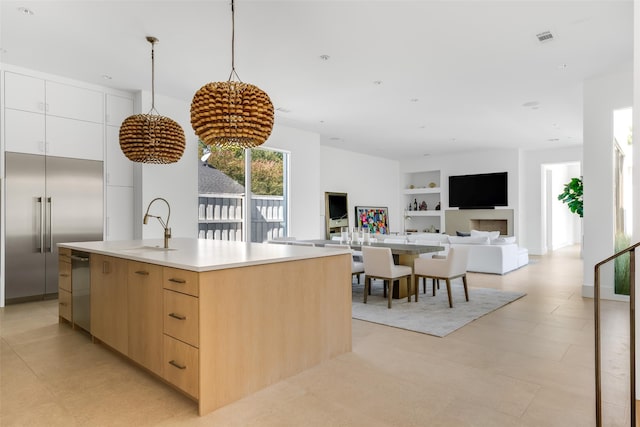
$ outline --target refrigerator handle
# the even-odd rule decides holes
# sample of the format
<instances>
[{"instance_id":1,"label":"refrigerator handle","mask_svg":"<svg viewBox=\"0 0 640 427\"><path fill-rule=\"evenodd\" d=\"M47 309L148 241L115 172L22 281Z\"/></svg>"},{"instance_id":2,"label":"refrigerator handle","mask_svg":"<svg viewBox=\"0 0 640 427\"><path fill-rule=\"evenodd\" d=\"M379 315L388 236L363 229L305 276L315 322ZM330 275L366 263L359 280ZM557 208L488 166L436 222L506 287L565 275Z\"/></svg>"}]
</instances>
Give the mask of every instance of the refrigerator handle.
<instances>
[{"instance_id":1,"label":"refrigerator handle","mask_svg":"<svg viewBox=\"0 0 640 427\"><path fill-rule=\"evenodd\" d=\"M38 241L39 245L36 249L39 253L44 253L44 231L43 233L44 225L44 214L43 210L42 197L36 197L36 203L40 206L37 210L39 215L38 221L38 225L39 231L38 229L39 236Z\"/></svg>"},{"instance_id":2,"label":"refrigerator handle","mask_svg":"<svg viewBox=\"0 0 640 427\"><path fill-rule=\"evenodd\" d=\"M47 214L48 226L48 244L49 244L48 248L48 252L53 252L53 243L52 222L52 201L51 197L47 197L47 204L48 210Z\"/></svg>"}]
</instances>

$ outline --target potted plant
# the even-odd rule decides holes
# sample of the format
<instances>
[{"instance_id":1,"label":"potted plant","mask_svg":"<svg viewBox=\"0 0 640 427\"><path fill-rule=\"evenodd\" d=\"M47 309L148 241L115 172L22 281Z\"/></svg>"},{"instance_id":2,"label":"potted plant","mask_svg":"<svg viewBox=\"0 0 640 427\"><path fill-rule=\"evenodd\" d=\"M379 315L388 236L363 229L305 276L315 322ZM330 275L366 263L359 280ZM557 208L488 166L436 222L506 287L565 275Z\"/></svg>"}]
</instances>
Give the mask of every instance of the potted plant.
<instances>
[{"instance_id":1,"label":"potted plant","mask_svg":"<svg viewBox=\"0 0 640 427\"><path fill-rule=\"evenodd\" d=\"M571 181L564 186L564 191L558 196L558 200L562 201L562 202L567 204L571 212L578 214L582 219L583 215L583 183L582 178L572 178Z\"/></svg>"}]
</instances>

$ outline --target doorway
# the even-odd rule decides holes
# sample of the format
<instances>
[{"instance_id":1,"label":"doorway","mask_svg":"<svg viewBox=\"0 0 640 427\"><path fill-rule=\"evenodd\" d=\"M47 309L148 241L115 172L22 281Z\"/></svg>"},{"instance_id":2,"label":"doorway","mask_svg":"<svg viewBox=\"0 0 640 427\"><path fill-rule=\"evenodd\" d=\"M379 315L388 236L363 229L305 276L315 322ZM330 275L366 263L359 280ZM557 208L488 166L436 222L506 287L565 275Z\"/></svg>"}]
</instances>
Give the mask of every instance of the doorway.
<instances>
[{"instance_id":1,"label":"doorway","mask_svg":"<svg viewBox=\"0 0 640 427\"><path fill-rule=\"evenodd\" d=\"M564 163L542 164L542 187L543 191L542 204L542 227L544 247L543 253L582 243L582 222L580 216L571 212L564 203L558 200L558 195L562 193L565 184L575 177L581 177L581 162L568 162Z\"/></svg>"}]
</instances>

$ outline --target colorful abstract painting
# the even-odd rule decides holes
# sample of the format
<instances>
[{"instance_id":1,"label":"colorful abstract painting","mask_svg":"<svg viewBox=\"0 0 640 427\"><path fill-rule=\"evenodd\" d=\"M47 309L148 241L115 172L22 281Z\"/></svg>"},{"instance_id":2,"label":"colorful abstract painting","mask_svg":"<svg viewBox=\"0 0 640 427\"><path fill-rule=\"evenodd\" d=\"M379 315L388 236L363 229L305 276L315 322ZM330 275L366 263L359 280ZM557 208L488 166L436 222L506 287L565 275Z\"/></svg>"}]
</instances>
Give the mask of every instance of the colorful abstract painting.
<instances>
[{"instance_id":1,"label":"colorful abstract painting","mask_svg":"<svg viewBox=\"0 0 640 427\"><path fill-rule=\"evenodd\" d=\"M355 206L356 216L356 225L360 228L368 228L369 232L374 233L387 234L389 233L388 226L388 209L385 207L369 207Z\"/></svg>"}]
</instances>

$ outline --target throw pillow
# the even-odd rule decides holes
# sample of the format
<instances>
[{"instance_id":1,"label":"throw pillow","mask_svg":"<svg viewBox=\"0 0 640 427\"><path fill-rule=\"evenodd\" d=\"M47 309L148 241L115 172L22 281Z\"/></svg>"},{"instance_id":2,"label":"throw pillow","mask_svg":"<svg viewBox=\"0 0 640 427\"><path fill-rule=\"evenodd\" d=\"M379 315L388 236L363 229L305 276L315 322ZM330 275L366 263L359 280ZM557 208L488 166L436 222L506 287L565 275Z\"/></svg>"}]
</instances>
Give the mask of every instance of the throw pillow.
<instances>
[{"instance_id":1,"label":"throw pillow","mask_svg":"<svg viewBox=\"0 0 640 427\"><path fill-rule=\"evenodd\" d=\"M516 242L516 237L514 236L509 236L505 237L501 237L493 239L491 239L491 244L498 245L515 244Z\"/></svg>"},{"instance_id":2,"label":"throw pillow","mask_svg":"<svg viewBox=\"0 0 640 427\"><path fill-rule=\"evenodd\" d=\"M467 244L486 245L490 245L490 239L485 236L449 236L449 244Z\"/></svg>"},{"instance_id":3,"label":"throw pillow","mask_svg":"<svg viewBox=\"0 0 640 427\"><path fill-rule=\"evenodd\" d=\"M471 237L476 237L483 236L491 238L489 239L494 239L500 237L500 231L483 231L473 230L473 228L470 233Z\"/></svg>"}]
</instances>

